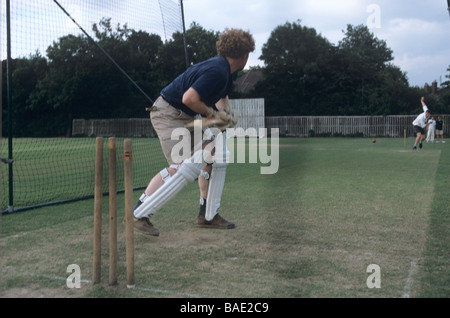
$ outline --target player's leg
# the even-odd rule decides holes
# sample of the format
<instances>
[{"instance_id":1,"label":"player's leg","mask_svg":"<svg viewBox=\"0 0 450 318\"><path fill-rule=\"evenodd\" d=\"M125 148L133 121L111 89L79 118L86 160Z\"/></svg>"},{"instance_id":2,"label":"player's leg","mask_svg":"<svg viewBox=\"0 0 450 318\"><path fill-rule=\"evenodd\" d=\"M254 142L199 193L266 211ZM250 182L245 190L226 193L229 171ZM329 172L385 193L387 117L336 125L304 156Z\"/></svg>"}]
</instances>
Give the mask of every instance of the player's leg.
<instances>
[{"instance_id":1,"label":"player's leg","mask_svg":"<svg viewBox=\"0 0 450 318\"><path fill-rule=\"evenodd\" d=\"M208 193L209 181L210 175L211 177L212 168L212 164L208 164L202 167L203 172L204 170L204 175L199 177L198 179L198 183L200 194L200 205L199 216L203 216L204 218L206 211L206 201Z\"/></svg>"},{"instance_id":2,"label":"player's leg","mask_svg":"<svg viewBox=\"0 0 450 318\"><path fill-rule=\"evenodd\" d=\"M419 141L419 147L421 150L423 146L423 142L426 138L426 133L425 129L422 129L421 133L421 137Z\"/></svg>"},{"instance_id":3,"label":"player's leg","mask_svg":"<svg viewBox=\"0 0 450 318\"><path fill-rule=\"evenodd\" d=\"M162 170L156 175L152 179L148 185L144 193L139 197L138 201L134 207L134 210L138 209L146 199L154 193L170 179L176 172L179 166L177 165L171 165L170 167ZM138 231L154 236L159 236L159 230L150 222L149 217L144 217L135 220L134 226Z\"/></svg>"},{"instance_id":4,"label":"player's leg","mask_svg":"<svg viewBox=\"0 0 450 318\"><path fill-rule=\"evenodd\" d=\"M221 216L219 215L219 211L221 203L222 193L223 192L226 174L226 164L213 164L210 180L209 181L208 192L206 200L201 199L201 206L199 215L198 220L198 226L205 228L210 228L231 229L235 228L235 224L226 220Z\"/></svg>"},{"instance_id":5,"label":"player's leg","mask_svg":"<svg viewBox=\"0 0 450 318\"><path fill-rule=\"evenodd\" d=\"M152 125L156 132L160 141L161 148L169 166L168 168L162 170L152 178L145 191L141 196L135 206L135 210L139 208L145 200L155 193L158 189L164 185L171 177L175 175L182 160L177 162L172 157L172 150L179 140L172 140L172 133L175 129L179 128L192 121L191 117L174 108L161 97L156 100L156 101L150 110L150 117ZM159 232L149 220L150 216L138 218L134 224L136 229L149 235L158 236ZM185 157L190 157L190 152ZM192 136L190 136L192 141Z\"/></svg>"},{"instance_id":6,"label":"player's leg","mask_svg":"<svg viewBox=\"0 0 450 318\"><path fill-rule=\"evenodd\" d=\"M416 150L417 148L417 146L422 137L420 132L416 130L418 129L415 126L416 133L416 137L414 145L413 150Z\"/></svg>"},{"instance_id":7,"label":"player's leg","mask_svg":"<svg viewBox=\"0 0 450 318\"><path fill-rule=\"evenodd\" d=\"M134 211L134 215L141 223L147 220L166 204L168 202L188 184L194 182L202 173L201 169L204 163L203 156L203 151L197 151L191 159L186 159L179 167L176 173L167 178L161 186L154 191L151 195L143 197L141 203ZM135 226L138 230L142 230L136 226ZM142 232L146 232L145 227ZM157 180L158 176L156 176Z\"/></svg>"},{"instance_id":8,"label":"player's leg","mask_svg":"<svg viewBox=\"0 0 450 318\"><path fill-rule=\"evenodd\" d=\"M422 142L425 138L426 137L424 129L418 126L414 126L414 131L415 131L417 135L413 149L414 150L418 149L417 148L418 143L420 148L422 148L423 147Z\"/></svg>"},{"instance_id":9,"label":"player's leg","mask_svg":"<svg viewBox=\"0 0 450 318\"><path fill-rule=\"evenodd\" d=\"M209 180L202 180L200 185L201 187L200 210L198 220L199 227L212 228L232 229L236 226L233 223L226 220L218 214L225 182L226 170L229 160L230 153L226 146L225 134L221 133L216 138L214 152L214 161L212 165L208 166L209 170Z\"/></svg>"}]
</instances>

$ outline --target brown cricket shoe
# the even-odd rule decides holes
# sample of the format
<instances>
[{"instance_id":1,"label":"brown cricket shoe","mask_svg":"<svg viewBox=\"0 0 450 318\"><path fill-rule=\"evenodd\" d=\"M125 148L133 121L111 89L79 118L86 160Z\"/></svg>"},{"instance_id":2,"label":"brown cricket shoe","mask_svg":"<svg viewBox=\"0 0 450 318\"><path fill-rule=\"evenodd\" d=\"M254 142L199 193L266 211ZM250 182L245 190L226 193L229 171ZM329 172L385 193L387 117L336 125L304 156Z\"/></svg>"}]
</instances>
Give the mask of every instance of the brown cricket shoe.
<instances>
[{"instance_id":1,"label":"brown cricket shoe","mask_svg":"<svg viewBox=\"0 0 450 318\"><path fill-rule=\"evenodd\" d=\"M137 219L134 223L134 228L140 232L147 235L154 236L159 236L159 230L153 226L153 225L149 220L149 218L140 218L142 219Z\"/></svg>"},{"instance_id":2,"label":"brown cricket shoe","mask_svg":"<svg viewBox=\"0 0 450 318\"><path fill-rule=\"evenodd\" d=\"M202 228L225 229L233 229L235 228L235 224L226 220L223 218L218 214L216 214L212 221L207 221L204 216L198 216L198 226Z\"/></svg>"}]
</instances>

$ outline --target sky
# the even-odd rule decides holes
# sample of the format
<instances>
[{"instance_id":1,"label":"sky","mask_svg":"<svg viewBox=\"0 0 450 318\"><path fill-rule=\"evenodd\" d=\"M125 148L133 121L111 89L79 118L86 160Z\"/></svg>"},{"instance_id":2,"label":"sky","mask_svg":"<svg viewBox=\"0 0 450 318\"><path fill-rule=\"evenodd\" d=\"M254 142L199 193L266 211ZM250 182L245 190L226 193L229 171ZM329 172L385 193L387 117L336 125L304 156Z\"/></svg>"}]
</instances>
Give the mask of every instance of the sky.
<instances>
[{"instance_id":1,"label":"sky","mask_svg":"<svg viewBox=\"0 0 450 318\"><path fill-rule=\"evenodd\" d=\"M348 24L355 25L366 25L377 38L386 41L388 47L393 50L394 59L392 63L405 72L411 86L418 86L422 87L435 81L439 84L447 80L445 76L450 74L447 70L450 66L450 16L447 7L447 0L183 0L186 29L195 21L207 30L222 31L227 27L248 30L255 36L256 50L251 54L247 67L263 65L263 61L259 60L261 49L277 26L295 22L314 29L336 46L343 37ZM162 32L162 14L165 18L163 39L167 39L176 30L181 31L181 22L179 16L179 0L58 0L87 31L91 30L92 23L97 23L103 17L113 17L113 22L127 23L129 27L154 32L155 28ZM10 3L12 8L13 56L22 56L39 50L44 55L47 47L56 39L68 33L79 34L80 30L62 11L52 0L15 0ZM1 14L0 18L1 30L0 39L1 44L0 58L6 58L6 51L5 1L1 1ZM164 14L160 13L160 8L164 8Z\"/></svg>"},{"instance_id":2,"label":"sky","mask_svg":"<svg viewBox=\"0 0 450 318\"><path fill-rule=\"evenodd\" d=\"M406 73L411 86L418 86L423 87L425 83L431 84L434 80L440 83L447 80L445 76L450 74L447 70L450 66L450 18L446 0L183 0L186 29L195 21L207 30L222 31L226 28L240 28L250 31L254 36L256 43L256 50L251 54L247 67L264 64L260 59L262 46L266 43L272 31L278 26L283 25L287 22L299 22L304 26L313 28L332 43L336 45L343 37L348 24L355 25L366 25L377 38L386 41L388 47L393 50L394 59L392 63Z\"/></svg>"}]
</instances>

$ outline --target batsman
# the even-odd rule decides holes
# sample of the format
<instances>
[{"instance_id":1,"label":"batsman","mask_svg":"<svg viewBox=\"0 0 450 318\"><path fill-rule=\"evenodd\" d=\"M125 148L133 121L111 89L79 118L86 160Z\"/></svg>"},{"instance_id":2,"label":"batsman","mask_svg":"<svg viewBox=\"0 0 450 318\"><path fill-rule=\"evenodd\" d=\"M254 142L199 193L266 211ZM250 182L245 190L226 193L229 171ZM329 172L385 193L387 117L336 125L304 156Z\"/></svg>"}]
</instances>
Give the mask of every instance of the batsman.
<instances>
[{"instance_id":1,"label":"batsman","mask_svg":"<svg viewBox=\"0 0 450 318\"><path fill-rule=\"evenodd\" d=\"M134 207L135 229L145 234L153 236L159 236L159 230L150 222L150 218L185 186L198 180L198 184L200 192L200 208L197 222L199 227L226 229L233 229L235 225L221 217L218 213L225 181L226 171L228 161L222 158L229 156L225 141L217 147L216 140L224 140L225 129L233 127L236 123L236 119L229 105L228 95L232 88L232 77L233 73L243 70L248 61L249 55L255 48L255 43L253 37L249 32L239 29L226 29L220 35L219 40L216 44L218 56L192 66L162 90L160 96L150 109L150 116L151 122L159 138L162 150L169 165L154 176ZM193 128L192 122L199 122L203 131L208 134L208 138L203 138L200 144L196 144L193 131L190 132L191 151L181 163L177 156L173 156L172 151L179 141L171 137L175 129L187 127Z\"/></svg>"}]
</instances>

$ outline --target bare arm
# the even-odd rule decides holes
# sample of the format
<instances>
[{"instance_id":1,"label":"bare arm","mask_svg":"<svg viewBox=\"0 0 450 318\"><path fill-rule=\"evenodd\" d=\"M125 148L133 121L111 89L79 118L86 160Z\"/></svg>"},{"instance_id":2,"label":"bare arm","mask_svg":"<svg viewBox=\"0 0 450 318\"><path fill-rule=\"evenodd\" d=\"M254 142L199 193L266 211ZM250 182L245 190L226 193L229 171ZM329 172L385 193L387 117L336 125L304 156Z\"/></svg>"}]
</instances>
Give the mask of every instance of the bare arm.
<instances>
[{"instance_id":1,"label":"bare arm","mask_svg":"<svg viewBox=\"0 0 450 318\"><path fill-rule=\"evenodd\" d=\"M195 89L191 88L189 88L184 94L181 102L195 112L209 117L214 115L214 110L206 105L201 99L200 95L198 93Z\"/></svg>"},{"instance_id":2,"label":"bare arm","mask_svg":"<svg viewBox=\"0 0 450 318\"><path fill-rule=\"evenodd\" d=\"M216 103L216 108L220 111L224 111L229 112L230 110L229 99L230 98L226 97L221 99Z\"/></svg>"},{"instance_id":3,"label":"bare arm","mask_svg":"<svg viewBox=\"0 0 450 318\"><path fill-rule=\"evenodd\" d=\"M424 113L425 112L429 110L425 102L425 98L423 97L422 96L421 101Z\"/></svg>"}]
</instances>

